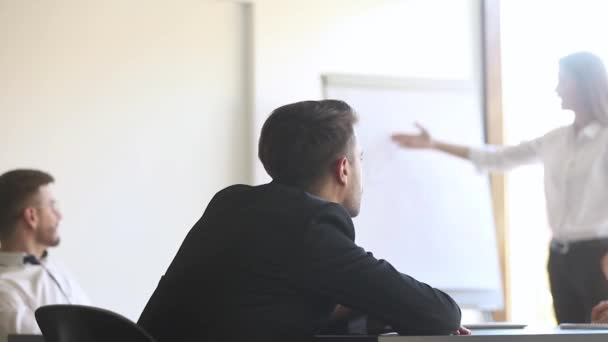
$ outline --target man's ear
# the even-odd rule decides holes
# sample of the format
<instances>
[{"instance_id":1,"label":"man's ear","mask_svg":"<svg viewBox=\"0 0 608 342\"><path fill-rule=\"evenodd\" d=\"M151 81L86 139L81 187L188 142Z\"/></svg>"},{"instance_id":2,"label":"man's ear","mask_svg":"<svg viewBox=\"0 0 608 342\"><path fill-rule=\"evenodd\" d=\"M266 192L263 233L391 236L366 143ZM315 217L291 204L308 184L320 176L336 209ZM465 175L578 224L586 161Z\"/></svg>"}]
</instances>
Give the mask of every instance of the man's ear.
<instances>
[{"instance_id":1,"label":"man's ear","mask_svg":"<svg viewBox=\"0 0 608 342\"><path fill-rule=\"evenodd\" d=\"M33 228L37 227L39 219L37 210L33 207L27 207L22 211L22 216L26 223L28 227Z\"/></svg>"},{"instance_id":2,"label":"man's ear","mask_svg":"<svg viewBox=\"0 0 608 342\"><path fill-rule=\"evenodd\" d=\"M345 157L341 157L335 162L335 166L333 171L335 179L342 185L346 185L348 183L349 167L349 162L347 158Z\"/></svg>"}]
</instances>

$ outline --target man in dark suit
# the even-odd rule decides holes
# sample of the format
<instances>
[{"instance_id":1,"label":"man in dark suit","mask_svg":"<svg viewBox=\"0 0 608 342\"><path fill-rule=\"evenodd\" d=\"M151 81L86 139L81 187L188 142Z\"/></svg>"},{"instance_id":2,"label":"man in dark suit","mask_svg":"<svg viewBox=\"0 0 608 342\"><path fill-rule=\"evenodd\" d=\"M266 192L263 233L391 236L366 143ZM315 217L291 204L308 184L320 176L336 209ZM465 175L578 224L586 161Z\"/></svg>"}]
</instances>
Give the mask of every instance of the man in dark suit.
<instances>
[{"instance_id":1,"label":"man in dark suit","mask_svg":"<svg viewBox=\"0 0 608 342\"><path fill-rule=\"evenodd\" d=\"M448 295L397 271L386 261L378 260L355 244L355 232L351 217L358 215L361 198L361 154L354 131L356 116L352 108L342 101L326 100L294 103L276 109L264 124L259 142L259 157L273 182L258 186L235 185L220 191L211 201L202 217L190 231L137 322L160 342L181 341L306 341L328 324L337 305L342 305L368 314L389 324L401 334L420 335L467 333L460 326L461 310Z\"/></svg>"}]
</instances>

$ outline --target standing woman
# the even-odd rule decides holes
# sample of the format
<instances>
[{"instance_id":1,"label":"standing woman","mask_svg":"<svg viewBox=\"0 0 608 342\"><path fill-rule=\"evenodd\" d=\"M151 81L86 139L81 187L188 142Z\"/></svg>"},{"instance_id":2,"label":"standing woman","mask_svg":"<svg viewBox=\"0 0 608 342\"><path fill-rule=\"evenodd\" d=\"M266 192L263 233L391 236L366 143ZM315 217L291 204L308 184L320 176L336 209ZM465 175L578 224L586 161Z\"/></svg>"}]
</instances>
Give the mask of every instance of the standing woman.
<instances>
[{"instance_id":1,"label":"standing woman","mask_svg":"<svg viewBox=\"0 0 608 342\"><path fill-rule=\"evenodd\" d=\"M562 109L574 111L573 124L555 129L536 139L496 149L479 149L446 143L433 138L426 129L418 125L419 134L396 134L391 138L402 147L435 150L469 160L478 168L496 171L507 170L517 166L539 162L544 165L544 185L549 225L552 232L548 269L555 313L558 322L584 323L590 321L593 306L602 300L608 299L608 283L601 269L601 259L608 251L608 76L601 60L589 52L578 52L562 58L559 62L559 80L556 91L562 101Z\"/></svg>"}]
</instances>

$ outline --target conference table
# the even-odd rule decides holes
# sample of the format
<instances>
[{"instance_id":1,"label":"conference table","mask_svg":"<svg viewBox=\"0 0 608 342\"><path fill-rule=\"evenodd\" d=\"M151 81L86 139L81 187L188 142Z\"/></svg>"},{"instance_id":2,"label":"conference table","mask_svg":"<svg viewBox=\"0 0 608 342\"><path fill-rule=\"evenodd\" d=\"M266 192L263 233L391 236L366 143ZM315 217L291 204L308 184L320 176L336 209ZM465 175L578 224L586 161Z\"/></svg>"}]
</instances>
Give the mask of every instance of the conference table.
<instances>
[{"instance_id":1,"label":"conference table","mask_svg":"<svg viewBox=\"0 0 608 342\"><path fill-rule=\"evenodd\" d=\"M466 336L399 336L395 334L388 334L376 336L349 335L339 336L316 336L314 342L459 342L564 342L608 342L608 330L583 329L571 330L565 330L558 328L543 328L527 327L523 329L486 329L472 330L472 335Z\"/></svg>"},{"instance_id":2,"label":"conference table","mask_svg":"<svg viewBox=\"0 0 608 342\"><path fill-rule=\"evenodd\" d=\"M608 342L608 330L565 330L557 328L536 328L535 327L520 329L486 329L472 330L473 335L465 336L399 336L395 334L388 334L375 336L357 335L323 336L317 336L312 340L315 342L571 342ZM42 336L36 335L9 335L8 342L44 342Z\"/></svg>"}]
</instances>

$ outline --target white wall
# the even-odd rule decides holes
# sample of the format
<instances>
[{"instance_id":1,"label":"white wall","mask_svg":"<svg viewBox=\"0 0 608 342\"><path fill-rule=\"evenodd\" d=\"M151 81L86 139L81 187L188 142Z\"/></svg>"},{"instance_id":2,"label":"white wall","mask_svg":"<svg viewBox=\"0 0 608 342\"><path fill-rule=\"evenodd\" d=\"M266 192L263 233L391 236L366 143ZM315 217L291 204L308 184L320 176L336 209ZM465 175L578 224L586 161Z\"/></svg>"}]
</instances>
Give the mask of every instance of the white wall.
<instances>
[{"instance_id":1,"label":"white wall","mask_svg":"<svg viewBox=\"0 0 608 342\"><path fill-rule=\"evenodd\" d=\"M252 138L255 144L263 122L271 110L286 103L308 99L318 99L322 97L321 81L320 76L325 73L349 73L406 77L461 79L478 81L480 67L479 30L480 0L256 0L254 12L255 58L255 124ZM255 179L259 181L267 179L261 164L255 159Z\"/></svg>"},{"instance_id":2,"label":"white wall","mask_svg":"<svg viewBox=\"0 0 608 342\"><path fill-rule=\"evenodd\" d=\"M51 253L69 266L98 306L106 307L136 319L188 230L201 214L211 196L222 187L232 183L249 181L251 165L249 123L243 101L243 15L240 5L228 2L189 0L162 1L158 0L0 0L0 172L17 167L33 167L47 170L55 176L64 217L61 227L63 243Z\"/></svg>"}]
</instances>

